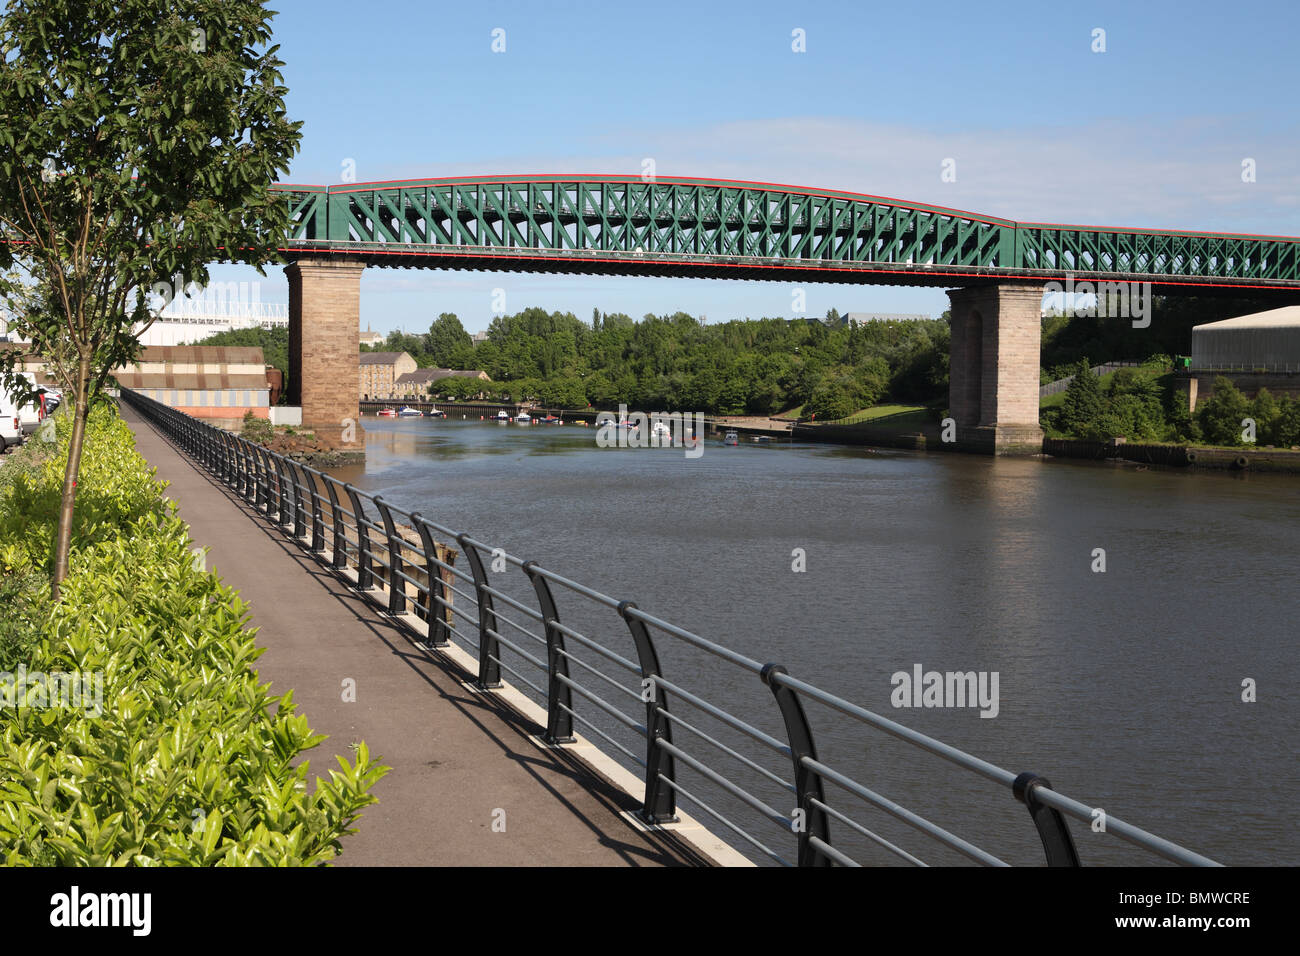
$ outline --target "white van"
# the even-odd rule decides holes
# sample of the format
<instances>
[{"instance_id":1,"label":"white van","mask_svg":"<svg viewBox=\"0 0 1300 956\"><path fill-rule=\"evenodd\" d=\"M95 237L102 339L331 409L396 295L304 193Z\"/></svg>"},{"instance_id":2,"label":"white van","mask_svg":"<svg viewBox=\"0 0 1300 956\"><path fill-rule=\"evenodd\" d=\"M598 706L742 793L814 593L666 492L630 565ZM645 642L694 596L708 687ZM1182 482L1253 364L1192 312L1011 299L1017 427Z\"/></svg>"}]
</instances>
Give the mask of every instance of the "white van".
<instances>
[{"instance_id":1,"label":"white van","mask_svg":"<svg viewBox=\"0 0 1300 956\"><path fill-rule=\"evenodd\" d=\"M16 404L6 391L0 388L0 452L12 445L22 444L23 434L19 412Z\"/></svg>"},{"instance_id":2,"label":"white van","mask_svg":"<svg viewBox=\"0 0 1300 956\"><path fill-rule=\"evenodd\" d=\"M44 395L39 395L35 401L19 407L18 414L23 435L33 434L47 415ZM34 373L22 373L23 377L27 379L32 389L37 388Z\"/></svg>"}]
</instances>

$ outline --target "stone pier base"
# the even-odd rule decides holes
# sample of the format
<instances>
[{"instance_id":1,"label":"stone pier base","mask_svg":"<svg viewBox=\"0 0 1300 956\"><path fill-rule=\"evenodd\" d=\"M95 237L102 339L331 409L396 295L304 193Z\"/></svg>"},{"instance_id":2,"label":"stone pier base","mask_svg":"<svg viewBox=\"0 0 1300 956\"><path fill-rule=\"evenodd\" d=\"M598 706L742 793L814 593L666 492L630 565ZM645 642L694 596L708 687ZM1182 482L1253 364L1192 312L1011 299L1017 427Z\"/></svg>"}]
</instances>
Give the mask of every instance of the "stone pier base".
<instances>
[{"instance_id":1,"label":"stone pier base","mask_svg":"<svg viewBox=\"0 0 1300 956\"><path fill-rule=\"evenodd\" d=\"M360 278L364 265L355 262L309 258L296 261L284 269L289 282L290 352L289 404L302 406L303 428L340 449L364 449L364 435L359 412L359 324Z\"/></svg>"},{"instance_id":2,"label":"stone pier base","mask_svg":"<svg viewBox=\"0 0 1300 956\"><path fill-rule=\"evenodd\" d=\"M1039 283L1007 283L950 290L951 310L950 412L957 425L957 449L981 454L1018 455L1040 454L1043 434L1039 422L1039 372L1043 286Z\"/></svg>"}]
</instances>

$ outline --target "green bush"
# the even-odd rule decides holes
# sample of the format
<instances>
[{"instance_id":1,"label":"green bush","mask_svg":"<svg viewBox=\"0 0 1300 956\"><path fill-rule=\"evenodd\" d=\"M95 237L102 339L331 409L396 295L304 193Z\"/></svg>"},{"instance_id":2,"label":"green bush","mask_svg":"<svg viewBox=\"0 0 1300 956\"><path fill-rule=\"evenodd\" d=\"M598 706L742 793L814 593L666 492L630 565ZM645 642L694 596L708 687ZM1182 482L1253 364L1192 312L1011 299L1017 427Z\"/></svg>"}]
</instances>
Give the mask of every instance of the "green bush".
<instances>
[{"instance_id":1,"label":"green bush","mask_svg":"<svg viewBox=\"0 0 1300 956\"><path fill-rule=\"evenodd\" d=\"M77 537L59 603L43 610L40 635L23 660L29 671L96 675L102 683L102 707L95 709L6 705L0 712L0 857L6 865L310 865L330 861L363 807L375 801L368 791L387 769L372 762L364 743L357 747L356 758L308 788L308 765L299 755L323 741L295 711L291 693L271 697L250 666L259 655L239 595L196 565L188 532L147 465L133 450L130 431L111 409L91 414L79 485ZM21 476L0 490L0 551L6 566L23 569L28 578L47 565L66 443L62 422L63 451L42 464L39 477Z\"/></svg>"},{"instance_id":2,"label":"green bush","mask_svg":"<svg viewBox=\"0 0 1300 956\"><path fill-rule=\"evenodd\" d=\"M274 435L274 428L269 420L255 416L251 411L247 411L242 420L241 437L252 442L265 445L271 441Z\"/></svg>"},{"instance_id":3,"label":"green bush","mask_svg":"<svg viewBox=\"0 0 1300 956\"><path fill-rule=\"evenodd\" d=\"M1211 444L1233 446L1242 444L1243 420L1251 415L1251 404L1236 387L1231 380L1223 376L1216 376L1213 385L1213 395L1207 400L1198 404L1197 418L1205 440Z\"/></svg>"}]
</instances>

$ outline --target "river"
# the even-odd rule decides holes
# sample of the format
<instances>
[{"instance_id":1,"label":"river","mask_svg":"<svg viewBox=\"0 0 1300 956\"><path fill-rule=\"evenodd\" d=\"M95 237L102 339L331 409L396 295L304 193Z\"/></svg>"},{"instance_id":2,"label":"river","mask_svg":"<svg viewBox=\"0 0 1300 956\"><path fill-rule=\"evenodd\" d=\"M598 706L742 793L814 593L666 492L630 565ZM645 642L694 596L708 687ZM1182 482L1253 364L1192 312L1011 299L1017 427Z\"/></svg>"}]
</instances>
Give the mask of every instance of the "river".
<instances>
[{"instance_id":1,"label":"river","mask_svg":"<svg viewBox=\"0 0 1300 956\"><path fill-rule=\"evenodd\" d=\"M1296 569L1300 561L1300 486L1293 477L1141 469L1136 466L929 454L788 443L729 447L711 441L694 460L678 449L597 448L593 429L455 421L366 419L367 463L335 472L361 488L617 597L761 661L780 661L794 675L1013 771L1036 770L1062 792L1227 864L1295 864L1300 671L1296 648ZM809 708L821 755L882 795L917 810L1010 863L1041 864L1043 855L1025 808L992 784L824 710ZM662 652L665 673L780 736L771 693L753 677L689 650ZM925 670L997 672L997 716L981 717L976 707L894 707L895 673ZM932 864L964 861L920 834L836 791L832 803ZM1074 821L1072 829L1084 863L1157 862L1116 839ZM588 625L628 657L632 648L616 614ZM789 858L792 839L767 827L767 844ZM865 845L860 858L885 864L894 858ZM1256 702L1241 700L1246 679L1257 683ZM725 796L718 805L738 814L744 809ZM858 841L833 822L835 840Z\"/></svg>"}]
</instances>

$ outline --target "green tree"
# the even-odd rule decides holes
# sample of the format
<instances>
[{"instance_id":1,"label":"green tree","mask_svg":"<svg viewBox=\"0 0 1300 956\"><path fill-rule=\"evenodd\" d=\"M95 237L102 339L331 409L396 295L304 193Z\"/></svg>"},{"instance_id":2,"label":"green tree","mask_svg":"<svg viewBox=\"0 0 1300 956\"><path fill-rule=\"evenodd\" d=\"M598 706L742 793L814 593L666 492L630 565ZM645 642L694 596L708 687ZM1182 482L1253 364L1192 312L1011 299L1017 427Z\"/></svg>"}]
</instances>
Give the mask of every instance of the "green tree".
<instances>
[{"instance_id":1,"label":"green tree","mask_svg":"<svg viewBox=\"0 0 1300 956\"><path fill-rule=\"evenodd\" d=\"M473 362L473 345L471 337L464 329L457 316L451 313L443 313L432 323L427 339L427 352L430 365L435 367L457 369L466 368L465 361Z\"/></svg>"},{"instance_id":2,"label":"green tree","mask_svg":"<svg viewBox=\"0 0 1300 956\"><path fill-rule=\"evenodd\" d=\"M1259 444L1280 444L1277 427L1282 415L1283 407L1275 397L1265 388L1260 388L1251 405L1250 417L1256 421L1256 439Z\"/></svg>"},{"instance_id":3,"label":"green tree","mask_svg":"<svg viewBox=\"0 0 1300 956\"><path fill-rule=\"evenodd\" d=\"M1076 435L1085 435L1096 423L1104 409L1104 403L1098 378L1092 371L1086 358L1076 366L1074 376L1067 389L1058 421L1060 429Z\"/></svg>"},{"instance_id":4,"label":"green tree","mask_svg":"<svg viewBox=\"0 0 1300 956\"><path fill-rule=\"evenodd\" d=\"M101 393L112 369L139 350L134 325L150 320L145 291L175 295L174 282L207 284L207 265L239 248L241 259L260 268L274 259L287 225L287 204L270 186L284 173L300 139L299 125L286 119L277 47L269 46L271 13L257 0L11 0L0 19L0 269L15 261L48 285L49 297L22 321L36 348L50 355L71 387L74 419L53 557L52 588L55 597L67 570L77 478L89 406Z\"/></svg>"},{"instance_id":5,"label":"green tree","mask_svg":"<svg viewBox=\"0 0 1300 956\"><path fill-rule=\"evenodd\" d=\"M1229 379L1223 376L1215 376L1211 398L1198 404L1197 417L1205 441L1219 445L1241 445L1244 418L1250 417L1251 407L1250 403Z\"/></svg>"}]
</instances>

